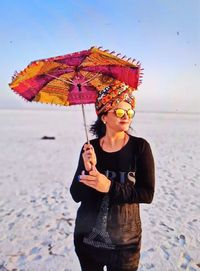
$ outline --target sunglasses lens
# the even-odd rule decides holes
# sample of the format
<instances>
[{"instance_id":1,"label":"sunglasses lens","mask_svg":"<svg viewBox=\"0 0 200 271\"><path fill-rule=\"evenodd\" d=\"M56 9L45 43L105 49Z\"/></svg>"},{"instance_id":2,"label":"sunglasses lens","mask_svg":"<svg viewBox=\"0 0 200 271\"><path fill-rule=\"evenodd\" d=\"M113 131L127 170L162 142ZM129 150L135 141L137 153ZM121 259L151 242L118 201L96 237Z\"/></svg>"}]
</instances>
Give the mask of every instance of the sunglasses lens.
<instances>
[{"instance_id":1,"label":"sunglasses lens","mask_svg":"<svg viewBox=\"0 0 200 271\"><path fill-rule=\"evenodd\" d=\"M133 118L135 113L135 111L131 109L129 109L127 113L128 113L128 117L131 118Z\"/></svg>"},{"instance_id":2,"label":"sunglasses lens","mask_svg":"<svg viewBox=\"0 0 200 271\"><path fill-rule=\"evenodd\" d=\"M127 112L127 114L129 118L133 118L135 113L136 112L132 109L127 110L127 111L123 109L119 108L115 110L116 116L119 118L123 118L126 112Z\"/></svg>"},{"instance_id":3,"label":"sunglasses lens","mask_svg":"<svg viewBox=\"0 0 200 271\"><path fill-rule=\"evenodd\" d=\"M116 112L116 116L119 118L122 118L125 114L125 110L123 109L119 109L121 108L117 109L116 108L115 114Z\"/></svg>"}]
</instances>

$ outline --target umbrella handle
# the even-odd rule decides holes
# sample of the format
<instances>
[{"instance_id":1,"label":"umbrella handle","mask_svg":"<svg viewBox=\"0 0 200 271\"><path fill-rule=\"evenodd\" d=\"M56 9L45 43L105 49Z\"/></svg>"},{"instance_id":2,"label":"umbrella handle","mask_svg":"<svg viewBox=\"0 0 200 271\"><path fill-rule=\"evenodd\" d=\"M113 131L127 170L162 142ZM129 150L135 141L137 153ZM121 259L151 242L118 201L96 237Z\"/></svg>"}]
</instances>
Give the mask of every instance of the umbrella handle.
<instances>
[{"instance_id":1,"label":"umbrella handle","mask_svg":"<svg viewBox=\"0 0 200 271\"><path fill-rule=\"evenodd\" d=\"M87 144L90 144L89 137L88 138L88 133L86 124L86 120L84 106L85 105L81 104L82 107L82 111L84 123L85 132L86 134Z\"/></svg>"}]
</instances>

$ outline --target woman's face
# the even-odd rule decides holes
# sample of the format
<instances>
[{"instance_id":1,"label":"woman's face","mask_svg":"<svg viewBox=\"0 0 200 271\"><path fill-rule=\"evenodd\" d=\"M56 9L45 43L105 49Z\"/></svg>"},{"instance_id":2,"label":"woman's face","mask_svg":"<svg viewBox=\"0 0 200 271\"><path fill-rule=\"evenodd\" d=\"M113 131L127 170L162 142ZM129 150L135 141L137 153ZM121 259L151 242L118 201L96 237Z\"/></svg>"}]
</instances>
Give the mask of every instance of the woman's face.
<instances>
[{"instance_id":1,"label":"woman's face","mask_svg":"<svg viewBox=\"0 0 200 271\"><path fill-rule=\"evenodd\" d=\"M133 119L128 117L127 110L125 114L122 118L117 117L115 112L114 110L118 109L118 108L126 110L132 109L131 105L129 103L122 101L109 111L108 111L107 115L103 115L102 118L103 121L106 122L106 129L109 130L109 129L113 131L113 132L117 132L128 131L130 125L132 120Z\"/></svg>"}]
</instances>

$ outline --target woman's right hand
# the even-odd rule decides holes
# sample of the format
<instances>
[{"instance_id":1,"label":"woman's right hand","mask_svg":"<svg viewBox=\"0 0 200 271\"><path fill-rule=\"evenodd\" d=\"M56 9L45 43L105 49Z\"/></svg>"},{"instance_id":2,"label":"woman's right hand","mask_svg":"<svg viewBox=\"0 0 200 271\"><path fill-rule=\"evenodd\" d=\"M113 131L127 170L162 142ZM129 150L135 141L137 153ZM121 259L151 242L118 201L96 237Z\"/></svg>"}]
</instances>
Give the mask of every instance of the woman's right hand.
<instances>
[{"instance_id":1,"label":"woman's right hand","mask_svg":"<svg viewBox=\"0 0 200 271\"><path fill-rule=\"evenodd\" d=\"M97 161L95 152L93 146L90 144L88 144L86 143L83 148L83 153L82 155L84 163L85 169L85 170L89 172L90 171L92 170L92 166L96 166Z\"/></svg>"}]
</instances>

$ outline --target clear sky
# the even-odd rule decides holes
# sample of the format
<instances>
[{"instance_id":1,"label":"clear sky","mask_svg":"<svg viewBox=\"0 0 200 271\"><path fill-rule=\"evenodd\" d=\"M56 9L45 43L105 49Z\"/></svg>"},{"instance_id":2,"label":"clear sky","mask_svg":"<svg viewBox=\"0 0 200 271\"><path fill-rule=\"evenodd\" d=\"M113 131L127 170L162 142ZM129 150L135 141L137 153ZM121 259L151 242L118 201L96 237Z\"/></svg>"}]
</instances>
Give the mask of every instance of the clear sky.
<instances>
[{"instance_id":1,"label":"clear sky","mask_svg":"<svg viewBox=\"0 0 200 271\"><path fill-rule=\"evenodd\" d=\"M15 94L9 89L8 85L15 70L19 71L23 69L33 60L65 54L90 48L95 45L121 53L140 61L144 70L143 82L136 94L138 110L189 112L200 112L200 0L90 0L1 0L0 5L0 89L0 108L49 108L48 105L39 105L25 102L22 98Z\"/></svg>"}]
</instances>

